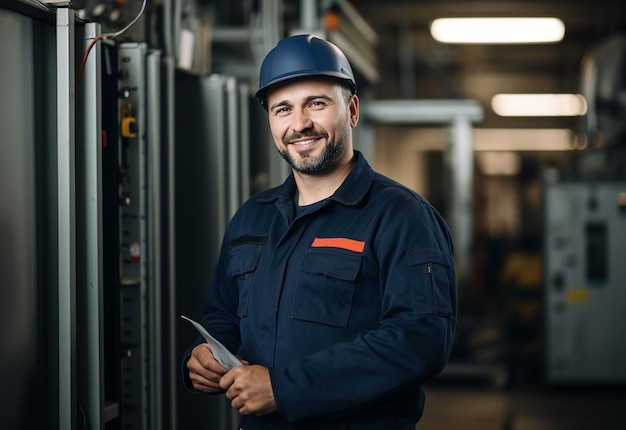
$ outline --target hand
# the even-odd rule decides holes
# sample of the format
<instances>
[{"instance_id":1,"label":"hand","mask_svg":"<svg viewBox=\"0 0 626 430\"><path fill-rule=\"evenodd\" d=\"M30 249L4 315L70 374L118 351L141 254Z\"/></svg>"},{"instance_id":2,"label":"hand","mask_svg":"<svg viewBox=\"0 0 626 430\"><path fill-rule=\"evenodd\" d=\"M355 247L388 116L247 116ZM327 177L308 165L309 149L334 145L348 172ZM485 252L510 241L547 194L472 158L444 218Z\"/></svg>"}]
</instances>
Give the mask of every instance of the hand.
<instances>
[{"instance_id":1,"label":"hand","mask_svg":"<svg viewBox=\"0 0 626 430\"><path fill-rule=\"evenodd\" d=\"M226 391L226 395L231 401L231 406L243 415L264 415L276 411L277 407L276 405L269 375L269 370L265 367L258 365L241 365L233 368L220 379L219 386Z\"/></svg>"},{"instance_id":2,"label":"hand","mask_svg":"<svg viewBox=\"0 0 626 430\"><path fill-rule=\"evenodd\" d=\"M222 391L219 382L222 376L227 373L227 369L223 366L214 358L210 348L206 342L195 347L192 351L191 356L186 365L189 372L189 377L195 390L203 392L212 393Z\"/></svg>"}]
</instances>

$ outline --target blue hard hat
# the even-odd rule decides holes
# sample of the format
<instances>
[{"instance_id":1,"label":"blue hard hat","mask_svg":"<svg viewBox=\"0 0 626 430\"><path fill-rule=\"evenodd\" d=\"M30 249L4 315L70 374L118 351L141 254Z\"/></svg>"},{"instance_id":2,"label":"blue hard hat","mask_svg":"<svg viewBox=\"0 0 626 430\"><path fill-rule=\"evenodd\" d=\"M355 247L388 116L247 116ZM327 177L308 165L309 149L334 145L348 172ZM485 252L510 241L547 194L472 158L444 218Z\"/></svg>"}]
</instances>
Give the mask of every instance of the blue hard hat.
<instances>
[{"instance_id":1,"label":"blue hard hat","mask_svg":"<svg viewBox=\"0 0 626 430\"><path fill-rule=\"evenodd\" d=\"M342 51L332 43L312 35L295 35L281 40L265 57L260 70L259 88L255 95L263 107L267 110L266 96L268 89L271 85L291 79L305 77L324 76L338 79L345 82L355 94L357 88L353 72L348 60Z\"/></svg>"}]
</instances>

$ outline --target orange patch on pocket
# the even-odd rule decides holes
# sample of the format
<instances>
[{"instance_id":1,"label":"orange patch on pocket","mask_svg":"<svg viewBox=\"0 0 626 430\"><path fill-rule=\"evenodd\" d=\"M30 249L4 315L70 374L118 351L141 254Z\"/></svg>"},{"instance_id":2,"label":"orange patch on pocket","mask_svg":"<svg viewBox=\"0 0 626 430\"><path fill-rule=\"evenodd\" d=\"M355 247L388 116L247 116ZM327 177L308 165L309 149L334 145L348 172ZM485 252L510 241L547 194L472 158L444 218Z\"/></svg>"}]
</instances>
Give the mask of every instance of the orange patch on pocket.
<instances>
[{"instance_id":1,"label":"orange patch on pocket","mask_svg":"<svg viewBox=\"0 0 626 430\"><path fill-rule=\"evenodd\" d=\"M365 246L365 242L346 238L315 238L311 246L314 247L328 247L344 249L349 250L355 252L363 252Z\"/></svg>"}]
</instances>

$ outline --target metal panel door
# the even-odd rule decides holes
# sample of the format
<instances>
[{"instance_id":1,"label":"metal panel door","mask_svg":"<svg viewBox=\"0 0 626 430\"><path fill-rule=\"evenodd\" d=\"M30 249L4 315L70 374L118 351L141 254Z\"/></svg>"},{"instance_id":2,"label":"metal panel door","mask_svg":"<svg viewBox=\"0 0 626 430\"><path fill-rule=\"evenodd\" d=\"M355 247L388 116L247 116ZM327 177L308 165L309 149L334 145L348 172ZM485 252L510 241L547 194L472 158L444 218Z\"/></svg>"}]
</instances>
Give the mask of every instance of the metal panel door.
<instances>
[{"instance_id":1,"label":"metal panel door","mask_svg":"<svg viewBox=\"0 0 626 430\"><path fill-rule=\"evenodd\" d=\"M626 282L626 265L624 261L626 254L626 183L606 182L558 182L545 184L545 239L546 331L546 375L549 382L613 383L626 381Z\"/></svg>"}]
</instances>

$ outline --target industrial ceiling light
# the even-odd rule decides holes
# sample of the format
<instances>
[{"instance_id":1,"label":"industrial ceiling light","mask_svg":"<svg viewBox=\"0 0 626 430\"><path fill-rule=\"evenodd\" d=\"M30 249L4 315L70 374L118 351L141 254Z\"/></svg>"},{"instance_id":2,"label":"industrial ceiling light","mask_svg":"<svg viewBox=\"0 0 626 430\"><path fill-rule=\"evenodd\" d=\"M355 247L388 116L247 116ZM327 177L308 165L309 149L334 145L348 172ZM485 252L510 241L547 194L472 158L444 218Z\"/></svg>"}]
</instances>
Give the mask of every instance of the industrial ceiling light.
<instances>
[{"instance_id":1,"label":"industrial ceiling light","mask_svg":"<svg viewBox=\"0 0 626 430\"><path fill-rule=\"evenodd\" d=\"M513 117L565 116L581 116L586 114L587 110L587 104L585 98L579 94L496 94L491 101L491 106L494 112L500 116Z\"/></svg>"},{"instance_id":2,"label":"industrial ceiling light","mask_svg":"<svg viewBox=\"0 0 626 430\"><path fill-rule=\"evenodd\" d=\"M559 18L523 18L443 18L435 19L430 25L430 30L432 37L441 42L448 43L479 44L506 44L553 43L562 40L565 32L565 26Z\"/></svg>"}]
</instances>

